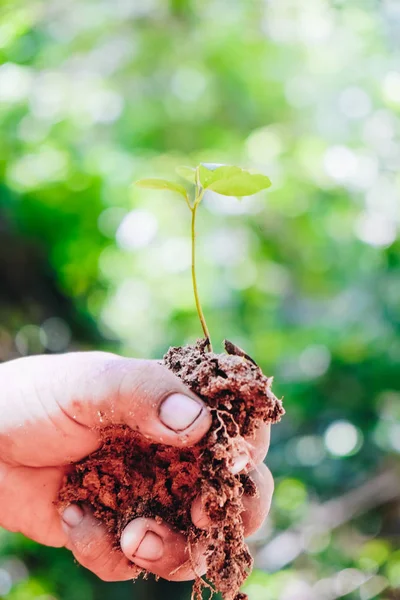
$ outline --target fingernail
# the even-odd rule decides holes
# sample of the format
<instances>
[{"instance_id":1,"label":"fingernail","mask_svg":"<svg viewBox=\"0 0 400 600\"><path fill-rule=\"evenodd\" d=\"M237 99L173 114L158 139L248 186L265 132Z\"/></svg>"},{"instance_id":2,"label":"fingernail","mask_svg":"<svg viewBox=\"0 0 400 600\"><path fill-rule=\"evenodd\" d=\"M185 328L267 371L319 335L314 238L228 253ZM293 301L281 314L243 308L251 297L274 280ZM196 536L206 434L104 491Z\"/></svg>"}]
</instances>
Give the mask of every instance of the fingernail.
<instances>
[{"instance_id":1,"label":"fingernail","mask_svg":"<svg viewBox=\"0 0 400 600\"><path fill-rule=\"evenodd\" d=\"M230 469L232 474L237 474L241 472L247 465L249 461L249 458L247 454L243 453L240 453L234 460L231 469Z\"/></svg>"},{"instance_id":2,"label":"fingernail","mask_svg":"<svg viewBox=\"0 0 400 600\"><path fill-rule=\"evenodd\" d=\"M166 398L161 405L159 414L161 420L165 426L177 432L185 430L193 424L200 415L203 409L202 405L194 399L179 393L174 393Z\"/></svg>"},{"instance_id":3,"label":"fingernail","mask_svg":"<svg viewBox=\"0 0 400 600\"><path fill-rule=\"evenodd\" d=\"M145 535L135 553L133 556L134 559L137 558L150 561L154 561L159 559L163 556L164 546L163 541L160 536L155 533L149 530Z\"/></svg>"},{"instance_id":4,"label":"fingernail","mask_svg":"<svg viewBox=\"0 0 400 600\"><path fill-rule=\"evenodd\" d=\"M82 508L76 505L69 505L64 511L62 515L62 520L65 525L72 528L79 525L83 519L84 514Z\"/></svg>"}]
</instances>

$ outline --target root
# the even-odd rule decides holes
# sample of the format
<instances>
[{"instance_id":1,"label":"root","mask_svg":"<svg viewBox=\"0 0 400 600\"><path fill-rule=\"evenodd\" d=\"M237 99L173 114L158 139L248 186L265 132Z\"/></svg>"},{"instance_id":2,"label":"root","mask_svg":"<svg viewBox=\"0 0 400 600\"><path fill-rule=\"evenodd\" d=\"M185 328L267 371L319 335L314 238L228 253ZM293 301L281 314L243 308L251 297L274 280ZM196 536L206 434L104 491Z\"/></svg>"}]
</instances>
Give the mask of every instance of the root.
<instances>
[{"instance_id":1,"label":"root","mask_svg":"<svg viewBox=\"0 0 400 600\"><path fill-rule=\"evenodd\" d=\"M214 588L210 584L204 580L202 576L197 574L195 564L193 559L191 543L190 537L188 540L188 550L190 558L190 562L193 570L196 576L195 582L193 587L191 596L191 600L202 600L202 595L203 589L209 589L210 593L209 600L211 600L216 592Z\"/></svg>"}]
</instances>

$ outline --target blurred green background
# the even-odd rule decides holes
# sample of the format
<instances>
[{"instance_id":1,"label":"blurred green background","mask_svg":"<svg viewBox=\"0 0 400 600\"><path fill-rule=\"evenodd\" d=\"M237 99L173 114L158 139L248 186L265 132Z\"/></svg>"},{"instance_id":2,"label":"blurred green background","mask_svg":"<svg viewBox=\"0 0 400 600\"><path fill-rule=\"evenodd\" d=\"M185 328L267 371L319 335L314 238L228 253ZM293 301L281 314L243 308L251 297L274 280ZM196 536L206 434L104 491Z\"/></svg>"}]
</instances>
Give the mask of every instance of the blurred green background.
<instances>
[{"instance_id":1,"label":"blurred green background","mask_svg":"<svg viewBox=\"0 0 400 600\"><path fill-rule=\"evenodd\" d=\"M275 380L274 393L283 396L287 414L274 431L267 462L277 480L271 518L250 543L257 565L245 588L251 600L399 599L400 593L400 414L400 69L400 3L396 0L90 0L2 1L0 14L0 361L36 353L95 348L112 350L129 356L160 357L170 345L186 344L202 334L194 309L189 269L189 212L182 199L171 194L135 189L131 183L142 176L172 176L178 164L194 165L201 161L239 164L268 174L274 183L270 191L239 201L209 193L199 214L199 286L215 347L220 350L224 336L244 347ZM9 600L190 600L190 585L149 582L105 584L74 563L67 551L45 548L21 537L0 530L0 597Z\"/></svg>"}]
</instances>

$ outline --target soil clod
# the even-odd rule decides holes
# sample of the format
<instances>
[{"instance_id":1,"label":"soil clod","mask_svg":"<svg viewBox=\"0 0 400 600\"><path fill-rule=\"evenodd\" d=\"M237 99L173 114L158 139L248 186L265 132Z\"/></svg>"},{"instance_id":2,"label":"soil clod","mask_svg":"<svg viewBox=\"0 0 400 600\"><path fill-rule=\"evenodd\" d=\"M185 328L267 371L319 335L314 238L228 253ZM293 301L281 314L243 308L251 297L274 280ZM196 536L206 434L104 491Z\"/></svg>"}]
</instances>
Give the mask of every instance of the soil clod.
<instances>
[{"instance_id":1,"label":"soil clod","mask_svg":"<svg viewBox=\"0 0 400 600\"><path fill-rule=\"evenodd\" d=\"M118 545L123 528L133 519L139 517L158 517L188 537L188 562L193 560L191 550L199 540L206 546L207 566L206 577L216 591L221 592L224 600L246 600L246 595L238 591L251 570L253 561L244 540L243 524L241 518L243 494L254 495L258 492L250 476L242 473L233 475L230 469L233 454L243 441L242 437L253 437L261 423L276 423L284 413L281 401L271 391L272 378L267 378L249 356L228 341L227 355L206 352L207 340L201 340L192 346L170 348L163 359L163 364L180 378L189 388L206 402L212 412L212 426L201 442L195 446L183 449L151 443L138 433L124 426L105 427L102 431L103 442L101 448L73 466L66 477L60 493L60 504L64 506L72 502L89 505L95 516L104 522ZM203 508L211 524L206 532L198 529L191 522L191 506L196 497L201 497ZM204 582L198 576L193 589L193 598L201 600L201 590ZM142 571L133 565L132 579Z\"/></svg>"}]
</instances>

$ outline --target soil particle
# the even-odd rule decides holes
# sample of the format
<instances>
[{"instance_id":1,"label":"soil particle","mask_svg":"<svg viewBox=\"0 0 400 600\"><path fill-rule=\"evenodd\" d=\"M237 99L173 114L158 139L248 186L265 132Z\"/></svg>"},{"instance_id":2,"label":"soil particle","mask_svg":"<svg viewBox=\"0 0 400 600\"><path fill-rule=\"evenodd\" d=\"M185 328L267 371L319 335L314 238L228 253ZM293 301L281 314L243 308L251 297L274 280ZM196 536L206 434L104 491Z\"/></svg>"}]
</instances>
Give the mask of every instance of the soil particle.
<instances>
[{"instance_id":1,"label":"soil particle","mask_svg":"<svg viewBox=\"0 0 400 600\"><path fill-rule=\"evenodd\" d=\"M212 425L208 433L198 445L183 449L151 443L140 434L124 426L105 427L102 431L102 447L88 457L72 466L62 486L59 502L62 506L74 502L90 506L95 516L104 522L119 546L119 538L125 526L133 519L139 517L158 517L187 536L190 547L201 540L206 547L207 567L206 577L216 591L221 592L224 600L246 600L247 596L238 591L251 570L253 561L244 540L243 524L241 518L243 494L253 496L257 494L256 486L250 477L244 474L233 475L230 470L232 456L243 442L242 437L252 437L262 422L273 423L279 421L284 412L281 401L270 390L272 379L265 377L259 367L245 354L218 354L206 352L207 341L202 340L193 346L170 348L162 362L209 405L212 413ZM191 521L191 506L194 499L201 495L203 508L211 523L207 531L198 530ZM197 577L193 589L193 598L201 600L201 591L206 582ZM132 579L143 571L132 565Z\"/></svg>"}]
</instances>

